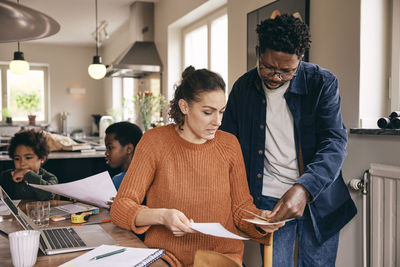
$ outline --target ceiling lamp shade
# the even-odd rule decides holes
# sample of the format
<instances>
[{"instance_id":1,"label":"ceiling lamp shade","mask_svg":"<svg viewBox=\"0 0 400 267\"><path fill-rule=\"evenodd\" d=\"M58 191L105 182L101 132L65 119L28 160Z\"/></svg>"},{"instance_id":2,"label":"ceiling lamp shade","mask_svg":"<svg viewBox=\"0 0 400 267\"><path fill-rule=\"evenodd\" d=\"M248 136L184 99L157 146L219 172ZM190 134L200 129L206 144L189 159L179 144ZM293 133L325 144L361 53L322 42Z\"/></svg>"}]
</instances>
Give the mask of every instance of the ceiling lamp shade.
<instances>
[{"instance_id":1,"label":"ceiling lamp shade","mask_svg":"<svg viewBox=\"0 0 400 267\"><path fill-rule=\"evenodd\" d=\"M101 64L101 57L99 56L94 56L93 58L93 62L90 66L89 64L88 71L89 75L94 79L103 79L106 73L106 69L105 65Z\"/></svg>"},{"instance_id":2,"label":"ceiling lamp shade","mask_svg":"<svg viewBox=\"0 0 400 267\"><path fill-rule=\"evenodd\" d=\"M29 71L30 67L28 62L26 61L25 61L23 52L20 51L20 45L18 41L18 51L14 52L14 57L12 61L10 62L9 67L12 72L17 75L24 75Z\"/></svg>"},{"instance_id":3,"label":"ceiling lamp shade","mask_svg":"<svg viewBox=\"0 0 400 267\"><path fill-rule=\"evenodd\" d=\"M47 15L31 8L6 0L0 0L0 43L24 41L39 39L47 37L56 34L60 29L59 23Z\"/></svg>"},{"instance_id":4,"label":"ceiling lamp shade","mask_svg":"<svg viewBox=\"0 0 400 267\"><path fill-rule=\"evenodd\" d=\"M98 15L97 4L97 0L95 0L95 4L96 26L95 25L96 33L96 56L93 57L93 62L88 68L88 72L90 76L94 79L103 79L106 73L106 69L105 65L102 64L102 60L100 56L98 54L98 35L99 31L98 24Z\"/></svg>"}]
</instances>

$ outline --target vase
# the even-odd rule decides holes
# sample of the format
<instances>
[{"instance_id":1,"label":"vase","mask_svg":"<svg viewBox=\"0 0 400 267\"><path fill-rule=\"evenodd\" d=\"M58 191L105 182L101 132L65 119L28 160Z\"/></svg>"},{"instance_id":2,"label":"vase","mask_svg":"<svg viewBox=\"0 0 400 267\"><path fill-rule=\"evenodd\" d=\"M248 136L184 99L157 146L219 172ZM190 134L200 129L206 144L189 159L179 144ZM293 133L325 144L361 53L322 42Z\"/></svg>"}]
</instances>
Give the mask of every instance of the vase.
<instances>
[{"instance_id":1,"label":"vase","mask_svg":"<svg viewBox=\"0 0 400 267\"><path fill-rule=\"evenodd\" d=\"M29 123L29 125L35 125L36 123L36 115L28 115Z\"/></svg>"}]
</instances>

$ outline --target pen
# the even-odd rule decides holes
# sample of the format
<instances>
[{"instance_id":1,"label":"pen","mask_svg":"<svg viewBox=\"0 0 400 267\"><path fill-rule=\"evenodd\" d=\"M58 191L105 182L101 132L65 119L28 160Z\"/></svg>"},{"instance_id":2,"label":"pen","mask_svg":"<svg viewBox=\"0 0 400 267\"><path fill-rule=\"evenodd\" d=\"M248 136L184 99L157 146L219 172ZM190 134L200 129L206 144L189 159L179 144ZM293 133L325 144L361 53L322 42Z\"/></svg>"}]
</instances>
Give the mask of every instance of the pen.
<instances>
[{"instance_id":1,"label":"pen","mask_svg":"<svg viewBox=\"0 0 400 267\"><path fill-rule=\"evenodd\" d=\"M78 224L71 224L74 226L79 226L88 225L99 224L111 222L111 219L106 219L99 221L89 222Z\"/></svg>"},{"instance_id":2,"label":"pen","mask_svg":"<svg viewBox=\"0 0 400 267\"><path fill-rule=\"evenodd\" d=\"M121 249L114 251L99 255L94 257L90 259L90 261L95 260L96 260L106 257L111 256L116 254L121 253L127 250L125 249L127 248L122 248L124 249Z\"/></svg>"}]
</instances>

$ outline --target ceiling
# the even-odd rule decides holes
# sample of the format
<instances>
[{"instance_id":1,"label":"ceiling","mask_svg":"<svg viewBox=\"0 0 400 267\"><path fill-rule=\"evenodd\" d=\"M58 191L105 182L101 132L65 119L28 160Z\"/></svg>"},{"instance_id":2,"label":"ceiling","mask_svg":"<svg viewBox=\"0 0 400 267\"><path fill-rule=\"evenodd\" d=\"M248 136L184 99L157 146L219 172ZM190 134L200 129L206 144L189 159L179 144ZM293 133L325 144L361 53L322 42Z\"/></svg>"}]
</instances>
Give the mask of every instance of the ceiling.
<instances>
[{"instance_id":1,"label":"ceiling","mask_svg":"<svg viewBox=\"0 0 400 267\"><path fill-rule=\"evenodd\" d=\"M95 41L91 34L95 31L95 0L20 0L20 4L26 5L51 17L57 21L61 27L60 31L55 35L45 38L28 42L57 44L70 45L93 45ZM130 11L130 5L137 0L98 0L98 24L105 19L108 23L107 32L111 35L128 20Z\"/></svg>"}]
</instances>

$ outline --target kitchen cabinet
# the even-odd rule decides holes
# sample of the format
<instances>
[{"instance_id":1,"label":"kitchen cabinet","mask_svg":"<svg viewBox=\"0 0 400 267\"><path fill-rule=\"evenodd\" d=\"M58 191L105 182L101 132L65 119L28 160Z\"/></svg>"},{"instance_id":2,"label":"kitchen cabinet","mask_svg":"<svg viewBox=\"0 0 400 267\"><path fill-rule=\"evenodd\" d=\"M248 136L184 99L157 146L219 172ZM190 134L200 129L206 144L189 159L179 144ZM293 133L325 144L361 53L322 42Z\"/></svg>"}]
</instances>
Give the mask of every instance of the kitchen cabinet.
<instances>
[{"instance_id":1,"label":"kitchen cabinet","mask_svg":"<svg viewBox=\"0 0 400 267\"><path fill-rule=\"evenodd\" d=\"M43 166L44 169L56 175L60 183L65 183L81 179L104 171L108 171L111 177L120 171L117 169L112 169L106 164L105 159L104 151L96 151L98 152L87 154L79 152L54 152L50 153L49 158ZM12 160L6 155L0 155L0 170L3 171L14 167Z\"/></svg>"}]
</instances>

